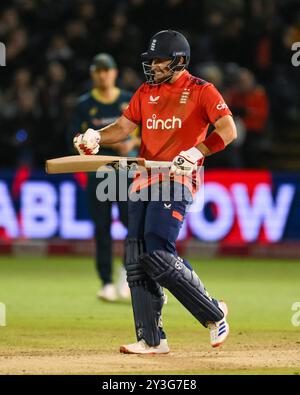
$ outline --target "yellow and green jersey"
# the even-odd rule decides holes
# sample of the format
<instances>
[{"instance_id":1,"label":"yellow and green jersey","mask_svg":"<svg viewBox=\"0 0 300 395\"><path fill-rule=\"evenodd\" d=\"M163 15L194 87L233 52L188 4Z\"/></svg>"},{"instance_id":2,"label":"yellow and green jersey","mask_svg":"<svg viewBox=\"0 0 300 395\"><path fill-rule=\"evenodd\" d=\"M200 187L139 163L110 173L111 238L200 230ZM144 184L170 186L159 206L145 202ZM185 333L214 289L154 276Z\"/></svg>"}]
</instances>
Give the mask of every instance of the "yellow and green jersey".
<instances>
[{"instance_id":1,"label":"yellow and green jersey","mask_svg":"<svg viewBox=\"0 0 300 395\"><path fill-rule=\"evenodd\" d=\"M77 104L74 111L71 123L70 138L71 142L76 133L84 133L88 128L92 128L98 130L112 123L121 115L128 104L132 96L132 93L115 87L115 94L113 100L108 101L103 97L101 95L97 89L93 89L79 97ZM98 154L105 155L119 155L118 152L109 147L101 147ZM127 156L137 156L138 150L132 150ZM135 137L139 131L135 130Z\"/></svg>"}]
</instances>

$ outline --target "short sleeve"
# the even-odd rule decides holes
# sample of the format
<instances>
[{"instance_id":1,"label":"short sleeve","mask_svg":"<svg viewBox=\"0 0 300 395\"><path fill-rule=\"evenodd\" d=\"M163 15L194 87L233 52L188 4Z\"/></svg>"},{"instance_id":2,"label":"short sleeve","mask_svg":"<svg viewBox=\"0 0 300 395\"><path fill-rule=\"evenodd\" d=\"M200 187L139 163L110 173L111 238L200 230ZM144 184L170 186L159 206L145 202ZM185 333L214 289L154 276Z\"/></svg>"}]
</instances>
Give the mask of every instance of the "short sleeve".
<instances>
[{"instance_id":1,"label":"short sleeve","mask_svg":"<svg viewBox=\"0 0 300 395\"><path fill-rule=\"evenodd\" d=\"M217 120L226 115L232 115L232 114L220 92L210 83L203 91L201 97L201 101L204 111L204 115L209 123L214 124Z\"/></svg>"},{"instance_id":2,"label":"short sleeve","mask_svg":"<svg viewBox=\"0 0 300 395\"><path fill-rule=\"evenodd\" d=\"M141 86L134 94L131 99L127 108L123 111L123 115L128 119L134 123L136 124L140 124L141 120L141 109L140 94Z\"/></svg>"}]
</instances>

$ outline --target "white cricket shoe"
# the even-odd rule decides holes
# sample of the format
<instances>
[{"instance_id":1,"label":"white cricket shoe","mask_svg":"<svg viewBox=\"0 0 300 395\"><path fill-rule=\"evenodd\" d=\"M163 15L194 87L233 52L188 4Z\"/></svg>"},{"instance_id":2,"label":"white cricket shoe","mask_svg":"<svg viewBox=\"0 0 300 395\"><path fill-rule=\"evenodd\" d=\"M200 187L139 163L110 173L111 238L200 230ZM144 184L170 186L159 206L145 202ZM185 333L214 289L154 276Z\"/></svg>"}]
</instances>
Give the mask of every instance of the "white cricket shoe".
<instances>
[{"instance_id":1,"label":"white cricket shoe","mask_svg":"<svg viewBox=\"0 0 300 395\"><path fill-rule=\"evenodd\" d=\"M168 295L164 293L163 297L164 301L165 306L168 302Z\"/></svg>"},{"instance_id":2,"label":"white cricket shoe","mask_svg":"<svg viewBox=\"0 0 300 395\"><path fill-rule=\"evenodd\" d=\"M148 346L146 342L142 339L140 341L132 344L126 345L122 345L120 348L120 353L131 354L146 354L150 355L157 354L165 354L169 353L169 349L167 341L167 339L161 339L159 345L154 347Z\"/></svg>"},{"instance_id":3,"label":"white cricket shoe","mask_svg":"<svg viewBox=\"0 0 300 395\"><path fill-rule=\"evenodd\" d=\"M226 304L224 301L220 301L219 304L219 308L223 311L224 315L223 319L217 322L211 323L208 326L210 333L211 344L213 348L215 348L221 346L225 341L229 334L229 326L226 320L226 316L228 315L228 309Z\"/></svg>"},{"instance_id":4,"label":"white cricket shoe","mask_svg":"<svg viewBox=\"0 0 300 395\"><path fill-rule=\"evenodd\" d=\"M127 280L127 275L124 266L121 266L120 273L120 278L118 286L118 292L119 296L123 299L129 299L131 295L129 286Z\"/></svg>"},{"instance_id":5,"label":"white cricket shoe","mask_svg":"<svg viewBox=\"0 0 300 395\"><path fill-rule=\"evenodd\" d=\"M117 295L115 287L113 284L109 283L109 284L104 285L102 289L100 289L97 293L97 297L100 299L111 302L115 302L117 299Z\"/></svg>"}]
</instances>

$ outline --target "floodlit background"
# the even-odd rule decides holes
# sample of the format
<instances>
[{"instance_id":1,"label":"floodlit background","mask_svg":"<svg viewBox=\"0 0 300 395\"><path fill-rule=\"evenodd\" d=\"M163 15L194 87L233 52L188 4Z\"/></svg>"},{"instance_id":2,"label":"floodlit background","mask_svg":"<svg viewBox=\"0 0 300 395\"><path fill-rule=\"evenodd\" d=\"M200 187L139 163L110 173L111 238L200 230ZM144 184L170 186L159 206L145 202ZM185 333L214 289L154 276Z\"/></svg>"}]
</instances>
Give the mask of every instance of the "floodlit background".
<instances>
[{"instance_id":1,"label":"floodlit background","mask_svg":"<svg viewBox=\"0 0 300 395\"><path fill-rule=\"evenodd\" d=\"M0 330L0 353L8 358L0 358L0 373L43 373L156 372L194 373L205 372L273 372L299 373L299 325L300 227L300 4L298 0L58 0L0 0L0 41L6 46L6 66L0 66L0 299L2 304ZM231 309L232 334L223 354L209 352L207 335L171 296L165 310L165 323L172 351L159 365L154 361L119 359L118 346L125 341L134 341L130 303L119 303L114 308L95 299L98 282L93 266L93 226L87 208L85 174L49 176L44 171L45 159L71 154L68 139L71 119L77 97L90 89L89 66L94 55L100 52L111 53L119 65L118 87L134 92L144 80L140 57L153 33L169 28L182 32L191 44L190 73L216 84L234 115L240 137L225 151L205 160L204 210L190 212L182 229L178 246L180 254L191 257L195 269L213 294L225 298ZM111 231L114 239L115 269L119 267L126 230L118 220L118 209L114 207L114 221Z\"/></svg>"},{"instance_id":2,"label":"floodlit background","mask_svg":"<svg viewBox=\"0 0 300 395\"><path fill-rule=\"evenodd\" d=\"M297 1L229 0L222 2L211 0L171 0L67 1L1 0L0 39L6 46L7 67L1 69L1 166L6 167L29 163L35 166L42 166L45 158L64 154L67 148L63 139L74 103L78 95L89 89L89 67L92 57L99 52L109 52L116 58L120 69L119 85L123 88L134 91L144 80L139 56L146 48L150 37L157 31L167 28L177 29L184 33L190 42L192 51L190 71L212 82L222 91L233 111L240 119L245 129L245 135L257 133L260 157L248 161L242 154L244 146L242 141L237 155L217 155L213 166L240 167L254 166L275 169L297 169L299 153L296 149L299 139L298 131L300 120L299 68L291 66L292 44L300 41L300 20L299 5ZM240 96L246 89L248 93L241 101Z\"/></svg>"}]
</instances>

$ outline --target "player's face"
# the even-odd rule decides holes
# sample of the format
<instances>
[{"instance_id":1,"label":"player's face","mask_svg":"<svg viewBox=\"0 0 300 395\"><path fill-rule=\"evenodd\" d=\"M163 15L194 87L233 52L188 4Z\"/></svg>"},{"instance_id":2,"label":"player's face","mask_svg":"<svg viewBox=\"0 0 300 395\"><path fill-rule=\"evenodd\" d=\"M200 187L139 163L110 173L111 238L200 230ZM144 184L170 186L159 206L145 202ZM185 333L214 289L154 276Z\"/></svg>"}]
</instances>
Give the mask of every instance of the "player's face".
<instances>
[{"instance_id":1,"label":"player's face","mask_svg":"<svg viewBox=\"0 0 300 395\"><path fill-rule=\"evenodd\" d=\"M115 69L96 69L91 72L92 79L94 84L95 88L102 90L111 88L115 86L115 84L117 76L117 70Z\"/></svg>"},{"instance_id":2,"label":"player's face","mask_svg":"<svg viewBox=\"0 0 300 395\"><path fill-rule=\"evenodd\" d=\"M153 59L151 65L151 69L154 73L155 74L154 79L156 83L158 83L163 80L170 74L170 70L168 66L169 66L172 61L171 59Z\"/></svg>"}]
</instances>

